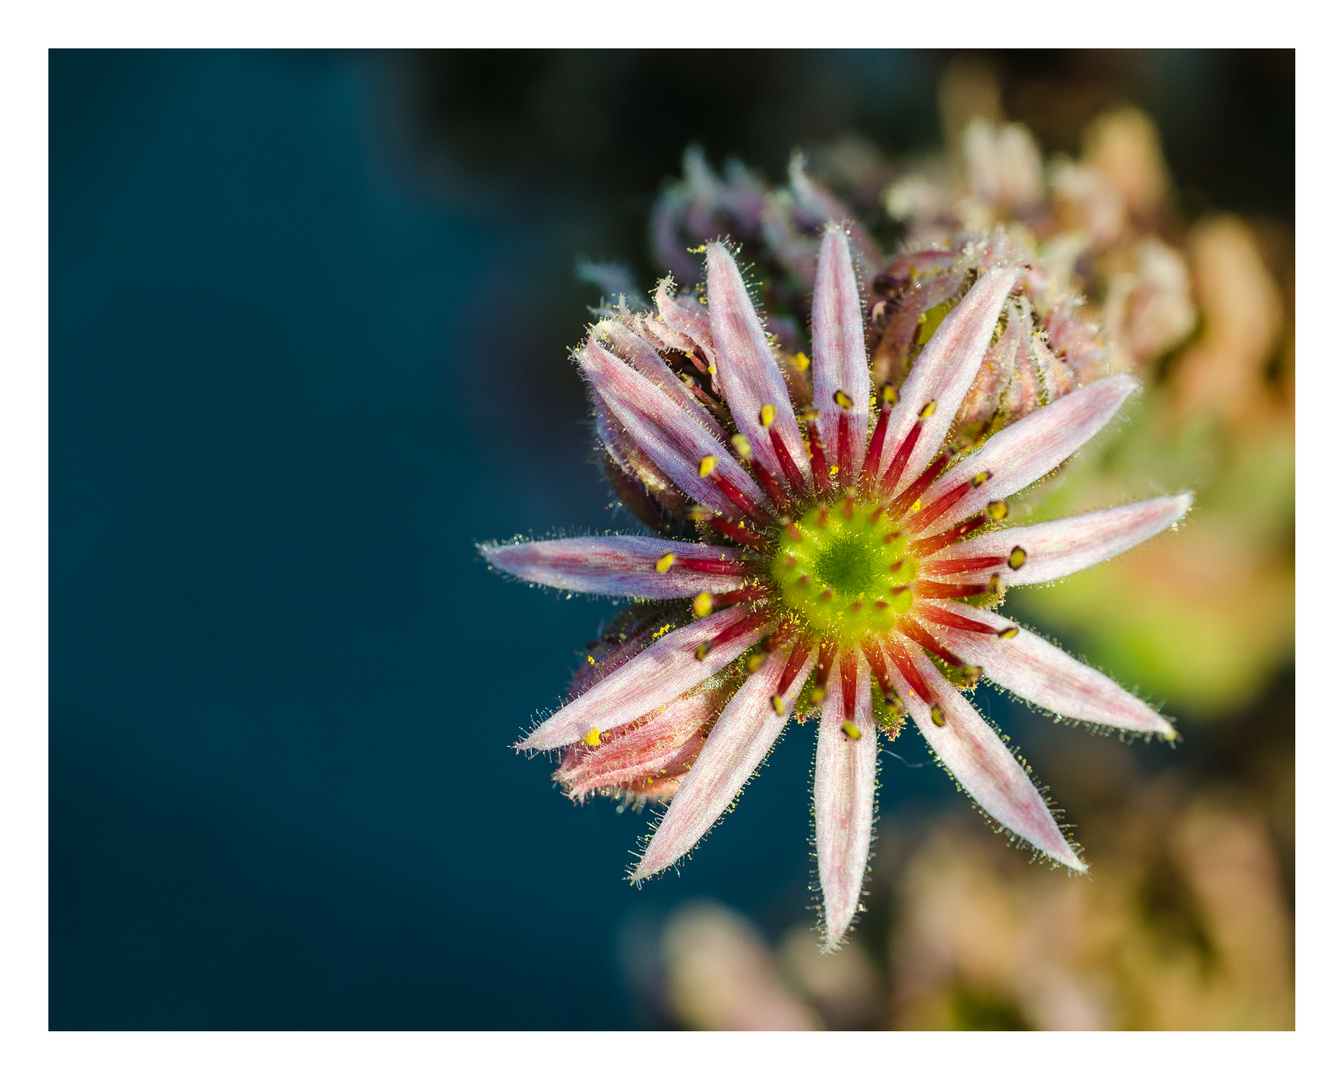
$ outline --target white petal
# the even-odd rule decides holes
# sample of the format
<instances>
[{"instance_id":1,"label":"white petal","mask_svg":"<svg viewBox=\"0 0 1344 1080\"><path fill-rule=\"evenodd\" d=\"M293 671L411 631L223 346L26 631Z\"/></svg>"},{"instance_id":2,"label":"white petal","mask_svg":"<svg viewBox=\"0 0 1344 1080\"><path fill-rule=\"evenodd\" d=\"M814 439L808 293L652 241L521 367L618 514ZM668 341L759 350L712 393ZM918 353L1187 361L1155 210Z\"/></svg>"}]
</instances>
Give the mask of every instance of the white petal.
<instances>
[{"instance_id":1,"label":"white petal","mask_svg":"<svg viewBox=\"0 0 1344 1080\"><path fill-rule=\"evenodd\" d=\"M764 512L768 502L758 486L698 415L676 406L661 389L591 339L579 356L579 364L594 391L629 438L673 484L694 501L737 518L742 513L711 479L700 476L700 463L705 456L714 456L724 477ZM702 408L699 413L708 416Z\"/></svg>"},{"instance_id":2,"label":"white petal","mask_svg":"<svg viewBox=\"0 0 1344 1080\"><path fill-rule=\"evenodd\" d=\"M932 521L922 524L921 532L935 531L981 511L990 501L1001 500L1018 492L1051 471L1100 431L1138 384L1132 376L1122 375L1104 379L1066 395L1009 426L990 438L981 449L951 468L928 491L922 502L929 507L947 492L987 470L991 475L989 480Z\"/></svg>"},{"instance_id":3,"label":"white petal","mask_svg":"<svg viewBox=\"0 0 1344 1080\"><path fill-rule=\"evenodd\" d=\"M714 436L726 444L727 436L719 423L694 396L688 386L679 379L651 344L622 324L613 320L603 320L594 326L592 334L599 339L605 338L613 351L626 360L637 371L660 388L698 422L707 427Z\"/></svg>"},{"instance_id":4,"label":"white petal","mask_svg":"<svg viewBox=\"0 0 1344 1080\"><path fill-rule=\"evenodd\" d=\"M1026 551L1026 561L1017 571L1004 566L1000 571L1006 585L1034 584L1055 580L1109 559L1149 539L1179 521L1192 505L1193 495L1186 494L1158 498L1035 525L1010 528L983 534L959 542L938 553L938 560L996 556L1006 559L1016 546ZM983 579L985 571L978 571L975 576Z\"/></svg>"},{"instance_id":5,"label":"white petal","mask_svg":"<svg viewBox=\"0 0 1344 1080\"><path fill-rule=\"evenodd\" d=\"M707 297L717 359L716 378L739 431L749 439L754 457L778 476L784 476L767 430L759 421L763 406L773 406L780 436L799 469L805 473L807 460L784 378L767 343L763 326L732 256L720 242L707 247Z\"/></svg>"},{"instance_id":6,"label":"white petal","mask_svg":"<svg viewBox=\"0 0 1344 1080\"><path fill-rule=\"evenodd\" d=\"M1005 302L1021 272L1016 268L993 269L980 278L961 302L944 319L915 362L900 390L900 400L892 411L884 443L881 467L884 472L927 402L936 401L936 412L926 420L899 482L887 489L895 494L920 474L937 454L986 353Z\"/></svg>"},{"instance_id":7,"label":"white petal","mask_svg":"<svg viewBox=\"0 0 1344 1080\"><path fill-rule=\"evenodd\" d=\"M768 631L768 624L713 648L702 661L695 658L697 648L746 615L737 607L722 610L665 635L543 722L515 747L520 750L547 750L575 743L595 728L599 733L635 720L699 685L742 654Z\"/></svg>"},{"instance_id":8,"label":"white petal","mask_svg":"<svg viewBox=\"0 0 1344 1080\"><path fill-rule=\"evenodd\" d=\"M877 734L873 720L869 665L861 655L857 659L858 692L853 722L859 733L858 739L850 739L841 728L845 721L842 693L836 692L826 697L819 727L815 766L814 801L819 878L822 887L826 950L835 949L857 910L869 854L874 806L877 754Z\"/></svg>"},{"instance_id":9,"label":"white petal","mask_svg":"<svg viewBox=\"0 0 1344 1080\"><path fill-rule=\"evenodd\" d=\"M575 538L499 545L480 545L480 552L493 566L526 580L574 592L659 599L690 597L702 592L727 592L742 585L744 567L738 549L636 536L579 537ZM669 569L660 574L656 564L669 552L681 559L715 560L740 571L732 575L689 569L674 561Z\"/></svg>"},{"instance_id":10,"label":"white petal","mask_svg":"<svg viewBox=\"0 0 1344 1080\"><path fill-rule=\"evenodd\" d=\"M813 355L814 405L819 413L819 426L828 463L837 463L839 451L838 432L841 414L848 412L850 460L856 470L861 466L867 438L867 422L871 389L865 345L863 316L848 244L844 232L833 224L827 230L821 246L813 305ZM837 392L844 393L853 404L848 410L843 409L834 399Z\"/></svg>"},{"instance_id":11,"label":"white petal","mask_svg":"<svg viewBox=\"0 0 1344 1080\"><path fill-rule=\"evenodd\" d=\"M913 660L942 709L944 724L934 725L929 707L911 688L894 664L891 675L919 730L950 773L987 814L1050 857L1078 871L1086 869L1061 832L1051 812L1025 770L997 734L978 714L972 705L943 676L920 649L912 649Z\"/></svg>"},{"instance_id":12,"label":"white petal","mask_svg":"<svg viewBox=\"0 0 1344 1080\"><path fill-rule=\"evenodd\" d=\"M998 630L1018 626L1018 632L1006 640L993 635L936 627L935 635L968 662L982 667L987 678L1021 697L1063 716L1134 731L1156 733L1169 738L1175 735L1172 726L1151 708L1103 674L1081 662L1054 645L994 612L949 602L945 606L965 616L987 624Z\"/></svg>"},{"instance_id":13,"label":"white petal","mask_svg":"<svg viewBox=\"0 0 1344 1080\"><path fill-rule=\"evenodd\" d=\"M648 844L631 879L637 881L666 868L691 849L728 808L757 769L788 722L797 695L810 672L815 658L810 658L793 681L785 697L786 708L782 717L775 712L771 702L791 650L781 648L770 653L762 667L743 684L715 723L694 765L686 776Z\"/></svg>"}]
</instances>

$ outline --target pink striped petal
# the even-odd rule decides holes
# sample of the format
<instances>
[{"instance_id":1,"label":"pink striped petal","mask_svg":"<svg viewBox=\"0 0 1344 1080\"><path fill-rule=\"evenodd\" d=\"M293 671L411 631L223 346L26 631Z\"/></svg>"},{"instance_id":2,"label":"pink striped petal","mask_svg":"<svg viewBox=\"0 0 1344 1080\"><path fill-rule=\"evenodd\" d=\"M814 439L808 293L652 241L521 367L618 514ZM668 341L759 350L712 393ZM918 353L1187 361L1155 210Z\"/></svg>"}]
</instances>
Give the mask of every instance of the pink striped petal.
<instances>
[{"instance_id":1,"label":"pink striped petal","mask_svg":"<svg viewBox=\"0 0 1344 1080\"><path fill-rule=\"evenodd\" d=\"M655 297L659 323L681 338L699 348L710 365L716 365L716 355L708 311L703 306L689 298L677 298L672 294L672 278L665 278L659 282Z\"/></svg>"},{"instance_id":2,"label":"pink striped petal","mask_svg":"<svg viewBox=\"0 0 1344 1080\"><path fill-rule=\"evenodd\" d=\"M696 649L747 615L733 606L666 634L576 699L568 703L516 745L516 750L547 750L573 744L596 728L599 733L632 721L686 693L728 665L768 632L768 624L713 648L703 660L696 659Z\"/></svg>"},{"instance_id":3,"label":"pink striped petal","mask_svg":"<svg viewBox=\"0 0 1344 1080\"><path fill-rule=\"evenodd\" d=\"M716 439L726 444L728 437L717 420L698 401L687 385L680 380L650 343L616 320L604 320L593 326L592 335L599 339L606 338L612 351L624 359L638 372L651 382L658 386L684 410L709 429Z\"/></svg>"},{"instance_id":4,"label":"pink striped petal","mask_svg":"<svg viewBox=\"0 0 1344 1080\"><path fill-rule=\"evenodd\" d=\"M717 356L717 380L739 431L747 437L754 457L778 476L784 476L767 430L760 421L762 407L773 406L782 442L800 469L806 472L806 458L785 381L767 342L763 326L732 256L720 242L707 247L707 283L708 305Z\"/></svg>"},{"instance_id":5,"label":"pink striped petal","mask_svg":"<svg viewBox=\"0 0 1344 1080\"><path fill-rule=\"evenodd\" d=\"M697 759L650 840L632 877L635 882L669 867L692 848L728 808L761 763L788 722L796 698L813 666L815 655L810 657L793 681L786 694L784 715L777 715L771 702L789 655L788 648L771 651L762 667L743 684L715 723Z\"/></svg>"},{"instance_id":6,"label":"pink striped petal","mask_svg":"<svg viewBox=\"0 0 1344 1080\"><path fill-rule=\"evenodd\" d=\"M920 650L913 650L913 660L939 704L945 722L940 726L933 723L930 708L911 688L893 664L892 677L917 726L947 770L988 815L1056 861L1078 871L1087 870L1061 832L1055 820L1029 775L998 735Z\"/></svg>"},{"instance_id":7,"label":"pink striped petal","mask_svg":"<svg viewBox=\"0 0 1344 1080\"><path fill-rule=\"evenodd\" d=\"M828 462L836 463L839 451L838 430L842 413L848 412L849 459L858 468L866 448L868 411L871 389L865 345L863 316L848 244L844 232L833 224L827 230L822 242L813 305L813 355L814 405L819 413L819 425ZM837 392L844 394L853 404L847 411L835 401Z\"/></svg>"},{"instance_id":8,"label":"pink striped petal","mask_svg":"<svg viewBox=\"0 0 1344 1080\"><path fill-rule=\"evenodd\" d=\"M579 363L596 395L633 442L671 482L694 501L737 518L741 512L710 478L700 476L700 461L707 456L714 457L723 476L765 513L766 499L754 481L706 425L708 414L697 406L700 415L673 406L668 394L591 339L579 356Z\"/></svg>"},{"instance_id":9,"label":"pink striped petal","mask_svg":"<svg viewBox=\"0 0 1344 1080\"><path fill-rule=\"evenodd\" d=\"M574 592L659 599L668 599L693 596L701 592L728 592L742 584L742 573L725 574L689 569L675 561L666 572L659 573L656 564L668 552L685 559L712 559L741 570L743 565L738 549L636 536L579 537L575 538L499 545L480 545L479 551L493 566L526 580Z\"/></svg>"},{"instance_id":10,"label":"pink striped petal","mask_svg":"<svg viewBox=\"0 0 1344 1080\"><path fill-rule=\"evenodd\" d=\"M857 910L869 855L875 795L877 752L877 734L873 720L869 668L863 656L857 658L858 693L853 721L861 736L853 741L841 729L845 719L842 693L829 694L825 700L818 732L814 786L814 803L819 877L822 889L825 926L824 948L827 952L837 947Z\"/></svg>"},{"instance_id":11,"label":"pink striped petal","mask_svg":"<svg viewBox=\"0 0 1344 1080\"><path fill-rule=\"evenodd\" d=\"M1100 431L1139 384L1129 375L1120 375L1099 381L1059 399L1012 424L989 439L980 450L955 465L932 486L923 500L930 507L940 496L984 471L991 473L989 480L922 528L924 532L933 531L981 511L989 503L1015 494L1051 471Z\"/></svg>"},{"instance_id":12,"label":"pink striped petal","mask_svg":"<svg viewBox=\"0 0 1344 1080\"><path fill-rule=\"evenodd\" d=\"M1005 565L1000 571L1006 585L1035 584L1055 580L1111 558L1147 540L1179 521L1192 505L1192 494L1157 498L1041 524L1010 528L976 536L952 545L938 554L939 560L997 556L1006 560L1014 548L1019 547L1026 552L1026 561L1016 572ZM977 579L983 578L984 571L977 571Z\"/></svg>"},{"instance_id":13,"label":"pink striped petal","mask_svg":"<svg viewBox=\"0 0 1344 1080\"><path fill-rule=\"evenodd\" d=\"M1174 728L1154 710L1106 676L1069 655L1065 651L1019 626L1016 634L1006 639L990 635L939 627L936 635L967 662L982 667L987 678L1027 701L1067 717L1142 733L1155 733L1167 738L1174 737ZM985 609L950 603L944 606L1000 630L1019 625Z\"/></svg>"},{"instance_id":14,"label":"pink striped petal","mask_svg":"<svg viewBox=\"0 0 1344 1080\"><path fill-rule=\"evenodd\" d=\"M917 359L900 390L900 400L891 413L881 464L884 471L928 402L936 402L936 412L925 421L914 450L892 492L897 492L922 472L938 452L984 358L1008 294L1017 282L1020 272L1016 267L994 269L985 274L942 322Z\"/></svg>"},{"instance_id":15,"label":"pink striped petal","mask_svg":"<svg viewBox=\"0 0 1344 1080\"><path fill-rule=\"evenodd\" d=\"M678 785L696 758L705 740L699 730L720 712L726 695L720 691L684 695L635 723L609 733L608 738L595 747L581 742L570 747L554 778L564 786L569 797L578 803L594 792L623 791L646 798L666 798Z\"/></svg>"}]
</instances>

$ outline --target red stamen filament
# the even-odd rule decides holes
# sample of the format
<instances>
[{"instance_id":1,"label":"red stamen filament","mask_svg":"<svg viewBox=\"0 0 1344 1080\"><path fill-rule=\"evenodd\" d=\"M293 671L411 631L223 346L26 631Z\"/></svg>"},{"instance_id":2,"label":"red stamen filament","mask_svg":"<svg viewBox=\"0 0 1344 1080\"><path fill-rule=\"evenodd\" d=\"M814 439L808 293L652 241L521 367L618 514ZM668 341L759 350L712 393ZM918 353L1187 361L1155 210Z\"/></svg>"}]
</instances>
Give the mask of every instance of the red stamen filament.
<instances>
[{"instance_id":1,"label":"red stamen filament","mask_svg":"<svg viewBox=\"0 0 1344 1080\"><path fill-rule=\"evenodd\" d=\"M852 460L852 447L850 433L851 417L847 411L843 411L838 416L837 432L838 482L843 489L851 484Z\"/></svg>"},{"instance_id":2,"label":"red stamen filament","mask_svg":"<svg viewBox=\"0 0 1344 1080\"><path fill-rule=\"evenodd\" d=\"M804 477L791 453L785 444L778 429L772 425L769 430L771 444L789 486L795 496L802 496L807 494L808 488Z\"/></svg>"},{"instance_id":3,"label":"red stamen filament","mask_svg":"<svg viewBox=\"0 0 1344 1080\"><path fill-rule=\"evenodd\" d=\"M770 524L770 519L761 508L735 485L723 475L722 471L717 468L710 474L710 478L721 491L746 515L763 524Z\"/></svg>"},{"instance_id":4,"label":"red stamen filament","mask_svg":"<svg viewBox=\"0 0 1344 1080\"><path fill-rule=\"evenodd\" d=\"M857 664L855 654L849 650L841 660L841 673L844 713L846 720L852 722L854 718L857 700Z\"/></svg>"},{"instance_id":5,"label":"red stamen filament","mask_svg":"<svg viewBox=\"0 0 1344 1080\"><path fill-rule=\"evenodd\" d=\"M988 583L955 584L938 582L921 582L916 585L917 595L922 599L961 599L969 597L978 596L994 591Z\"/></svg>"},{"instance_id":6,"label":"red stamen filament","mask_svg":"<svg viewBox=\"0 0 1344 1080\"><path fill-rule=\"evenodd\" d=\"M893 504L892 508L893 514L904 514L935 481L952 456L948 453L944 452L934 459L924 471L901 495Z\"/></svg>"},{"instance_id":7,"label":"red stamen filament","mask_svg":"<svg viewBox=\"0 0 1344 1080\"><path fill-rule=\"evenodd\" d=\"M864 460L862 468L862 479L866 484L870 484L876 480L882 453L891 410L890 406L884 399Z\"/></svg>"},{"instance_id":8,"label":"red stamen filament","mask_svg":"<svg viewBox=\"0 0 1344 1080\"><path fill-rule=\"evenodd\" d=\"M985 514L979 514L964 521L937 535L912 542L910 546L913 552L920 555L939 550L959 540L992 520Z\"/></svg>"},{"instance_id":9,"label":"red stamen filament","mask_svg":"<svg viewBox=\"0 0 1344 1080\"><path fill-rule=\"evenodd\" d=\"M740 560L718 560L714 559L676 556L673 566L690 571L736 577L741 576L746 572L746 568Z\"/></svg>"},{"instance_id":10,"label":"red stamen filament","mask_svg":"<svg viewBox=\"0 0 1344 1080\"><path fill-rule=\"evenodd\" d=\"M1004 565L1006 560L999 556L983 556L957 559L934 560L923 563L921 568L924 573L943 576L949 576L993 568Z\"/></svg>"},{"instance_id":11,"label":"red stamen filament","mask_svg":"<svg viewBox=\"0 0 1344 1080\"><path fill-rule=\"evenodd\" d=\"M939 642L916 620L907 618L900 621L902 631L929 653L938 657L959 672L967 668L967 663Z\"/></svg>"},{"instance_id":12,"label":"red stamen filament","mask_svg":"<svg viewBox=\"0 0 1344 1080\"><path fill-rule=\"evenodd\" d=\"M918 533L949 511L971 491L978 486L972 479L954 487L921 511L910 522L911 530Z\"/></svg>"},{"instance_id":13,"label":"red stamen filament","mask_svg":"<svg viewBox=\"0 0 1344 1080\"><path fill-rule=\"evenodd\" d=\"M773 617L773 613L769 609L749 613L719 632L714 638L698 647L696 653L697 659L703 659L716 647L730 642L751 632Z\"/></svg>"},{"instance_id":14,"label":"red stamen filament","mask_svg":"<svg viewBox=\"0 0 1344 1080\"><path fill-rule=\"evenodd\" d=\"M874 676L877 680L883 694L884 701L889 705L895 704L897 699L887 666L879 646L866 642L862 647Z\"/></svg>"},{"instance_id":15,"label":"red stamen filament","mask_svg":"<svg viewBox=\"0 0 1344 1080\"><path fill-rule=\"evenodd\" d=\"M922 418L917 420L900 444L882 480L881 487L884 492L890 493L894 490L907 464L922 430L923 422Z\"/></svg>"},{"instance_id":16,"label":"red stamen filament","mask_svg":"<svg viewBox=\"0 0 1344 1080\"><path fill-rule=\"evenodd\" d=\"M987 624L967 617L936 605L922 604L917 609L918 616L927 621L952 629L992 635L997 633L996 628Z\"/></svg>"},{"instance_id":17,"label":"red stamen filament","mask_svg":"<svg viewBox=\"0 0 1344 1080\"><path fill-rule=\"evenodd\" d=\"M814 485L818 495L823 495L828 493L830 489L830 478L824 450L816 421L808 421L807 427L809 452L811 469Z\"/></svg>"},{"instance_id":18,"label":"red stamen filament","mask_svg":"<svg viewBox=\"0 0 1344 1080\"><path fill-rule=\"evenodd\" d=\"M901 644L893 641L888 643L888 651L901 674L916 695L920 697L927 705L931 705L935 702L928 686L913 660Z\"/></svg>"},{"instance_id":19,"label":"red stamen filament","mask_svg":"<svg viewBox=\"0 0 1344 1080\"><path fill-rule=\"evenodd\" d=\"M829 678L830 672L833 665L837 650L836 644L832 642L822 644L820 650L817 671L817 685L825 689Z\"/></svg>"},{"instance_id":20,"label":"red stamen filament","mask_svg":"<svg viewBox=\"0 0 1344 1080\"><path fill-rule=\"evenodd\" d=\"M763 553L769 547L766 538L726 518L718 516L712 516L705 519L704 524L720 532L744 546Z\"/></svg>"},{"instance_id":21,"label":"red stamen filament","mask_svg":"<svg viewBox=\"0 0 1344 1080\"><path fill-rule=\"evenodd\" d=\"M783 511L790 504L791 500L774 475L762 462L752 458L751 465L754 475L777 510Z\"/></svg>"},{"instance_id":22,"label":"red stamen filament","mask_svg":"<svg viewBox=\"0 0 1344 1080\"><path fill-rule=\"evenodd\" d=\"M794 641L793 648L782 672L777 687L776 696L782 698L786 695L789 689L806 662L811 652L810 643L801 637Z\"/></svg>"}]
</instances>

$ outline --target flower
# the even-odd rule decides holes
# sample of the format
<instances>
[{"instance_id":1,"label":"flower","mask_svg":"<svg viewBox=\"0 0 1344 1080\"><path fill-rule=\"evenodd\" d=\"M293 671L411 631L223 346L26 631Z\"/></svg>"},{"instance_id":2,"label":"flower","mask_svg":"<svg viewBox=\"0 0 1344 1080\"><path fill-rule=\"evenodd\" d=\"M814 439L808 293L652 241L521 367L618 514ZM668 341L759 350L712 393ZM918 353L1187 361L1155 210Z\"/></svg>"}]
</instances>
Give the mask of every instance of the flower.
<instances>
[{"instance_id":1,"label":"flower","mask_svg":"<svg viewBox=\"0 0 1344 1080\"><path fill-rule=\"evenodd\" d=\"M901 384L872 385L862 304L846 233L833 222L824 229L815 271L811 356L778 357L728 246L706 245L706 305L659 284L653 312L612 311L593 326L575 358L592 394L597 429L622 495L661 536L599 536L482 546L491 565L526 580L570 591L632 597L640 601L589 655L569 701L516 745L522 751L564 751L558 778L576 800L594 791L670 802L631 875L638 882L673 865L696 845L735 800L795 713L817 723L814 805L825 948L837 946L857 911L869 854L880 733L894 737L909 719L947 770L992 820L1055 862L1081 873L1086 867L1022 764L960 691L982 675L1029 702L1073 720L1171 739L1173 727L1147 704L1044 639L993 611L1008 585L1047 582L1111 557L1177 523L1192 502L1186 493L1042 524L1005 527L1009 498L1058 467L1107 423L1138 383L1125 374L1062 390L1056 399L964 444L948 436L987 356L1012 336L1023 264L975 265L969 290L944 308Z\"/></svg>"}]
</instances>

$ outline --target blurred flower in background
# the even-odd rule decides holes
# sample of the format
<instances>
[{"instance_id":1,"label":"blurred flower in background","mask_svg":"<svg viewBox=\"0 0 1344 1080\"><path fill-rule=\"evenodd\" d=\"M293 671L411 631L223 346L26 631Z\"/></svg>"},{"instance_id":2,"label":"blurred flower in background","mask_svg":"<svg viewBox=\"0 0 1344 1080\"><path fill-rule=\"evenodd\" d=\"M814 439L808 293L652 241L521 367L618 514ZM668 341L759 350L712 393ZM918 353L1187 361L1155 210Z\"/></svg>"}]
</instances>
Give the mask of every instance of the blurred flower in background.
<instances>
[{"instance_id":1,"label":"blurred flower in background","mask_svg":"<svg viewBox=\"0 0 1344 1080\"><path fill-rule=\"evenodd\" d=\"M698 151L688 151L683 181L665 189L652 217L655 257L686 260L685 247L733 230L762 269L771 327L787 350L805 324L819 224L843 205L860 208L854 243L871 301L870 349L892 335L908 349L941 314L938 275L911 282L910 266L926 271L969 232L988 229L1032 257L1038 269L1024 315L1063 365L1053 382L1048 362L1023 367L1022 411L1105 375L1129 371L1144 381L1145 393L1105 443L1037 490L1036 515L1053 519L1188 486L1199 494L1180 544L1154 543L1048 588L1017 590L1009 608L1047 627L1124 685L1140 685L1200 733L1174 769L1146 778L1132 749L1112 742L1044 750L1077 771L1076 790L1055 789L1087 836L1092 879L1081 883L1022 864L1000 842L963 828L965 814L931 814L925 828L885 837L873 861L867 915L850 950L819 957L809 926L784 931L771 952L759 932L729 910L702 902L673 913L662 932L657 1017L687 1027L1106 1028L1281 1028L1293 1026L1292 948L1293 710L1285 675L1293 660L1293 235L1288 222L1206 211L1188 216L1165 161L1157 127L1143 111L1122 104L1076 120L1077 155L1044 156L1032 128L1006 120L997 76L979 59L950 63L939 86L945 150L914 160L893 163L851 134L792 161L785 186L773 190L737 161L717 175ZM1005 403L1020 376L985 368Z\"/></svg>"}]
</instances>

